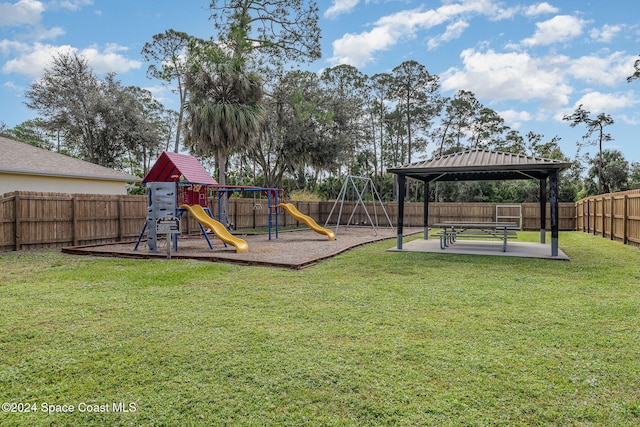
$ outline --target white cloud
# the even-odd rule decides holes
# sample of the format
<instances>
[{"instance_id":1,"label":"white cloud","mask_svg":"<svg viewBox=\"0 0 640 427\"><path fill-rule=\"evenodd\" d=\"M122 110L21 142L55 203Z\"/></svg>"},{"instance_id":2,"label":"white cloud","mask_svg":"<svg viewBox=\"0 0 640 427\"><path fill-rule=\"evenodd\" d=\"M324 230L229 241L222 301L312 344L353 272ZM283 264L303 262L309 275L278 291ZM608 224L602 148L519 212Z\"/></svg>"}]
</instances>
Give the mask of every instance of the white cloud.
<instances>
[{"instance_id":1,"label":"white cloud","mask_svg":"<svg viewBox=\"0 0 640 427\"><path fill-rule=\"evenodd\" d=\"M573 78L578 79L592 85L601 85L614 86L626 82L626 78L634 72L633 64L635 59L634 56L627 55L623 52L615 52L605 56L598 56L595 54L580 57L571 61L568 65L567 72Z\"/></svg>"},{"instance_id":2,"label":"white cloud","mask_svg":"<svg viewBox=\"0 0 640 427\"><path fill-rule=\"evenodd\" d=\"M81 50L79 53L88 60L90 66L98 73L109 73L107 72L123 73L133 69L139 69L142 65L140 61L131 60L126 58L118 52L127 51L128 48L114 44L110 44L105 47L103 51L100 51L98 47L94 46Z\"/></svg>"},{"instance_id":3,"label":"white cloud","mask_svg":"<svg viewBox=\"0 0 640 427\"><path fill-rule=\"evenodd\" d=\"M51 1L49 5L53 8L57 8L66 9L74 11L79 9L84 6L93 5L93 0L58 0L56 1Z\"/></svg>"},{"instance_id":4,"label":"white cloud","mask_svg":"<svg viewBox=\"0 0 640 427\"><path fill-rule=\"evenodd\" d=\"M585 24L584 20L568 15L558 15L546 21L536 23L536 31L533 37L522 40L522 45L529 46L548 45L556 43L569 41L580 35Z\"/></svg>"},{"instance_id":5,"label":"white cloud","mask_svg":"<svg viewBox=\"0 0 640 427\"><path fill-rule=\"evenodd\" d=\"M497 101L516 100L524 102L535 100L541 101L546 108L554 108L568 104L570 95L574 91L564 80L562 71L566 66L568 58L560 56L553 58L535 58L526 53L498 53L494 51L478 52L473 49L468 49L460 53L465 69L451 68L442 74L442 89L452 91L460 89L465 89L473 92L481 99L492 99Z\"/></svg>"},{"instance_id":6,"label":"white cloud","mask_svg":"<svg viewBox=\"0 0 640 427\"><path fill-rule=\"evenodd\" d=\"M379 28L372 29L372 31L358 34L346 34L340 39L333 42L334 56L329 60L334 64L349 64L358 67L364 66L372 59L375 52L387 49L396 43L396 38L400 36L400 32L394 32L387 28Z\"/></svg>"},{"instance_id":7,"label":"white cloud","mask_svg":"<svg viewBox=\"0 0 640 427\"><path fill-rule=\"evenodd\" d=\"M30 51L23 53L8 61L4 65L2 69L3 73L14 73L26 75L32 77L36 77L42 74L43 70L50 65L51 58L59 53L64 53L73 52L74 48L68 45L60 46L47 45L36 43Z\"/></svg>"},{"instance_id":8,"label":"white cloud","mask_svg":"<svg viewBox=\"0 0 640 427\"><path fill-rule=\"evenodd\" d=\"M574 108L582 104L586 110L590 111L594 114L606 113L609 114L613 112L637 106L640 102L633 91L629 91L620 93L602 93L598 91L593 91L582 96L574 105Z\"/></svg>"},{"instance_id":9,"label":"white cloud","mask_svg":"<svg viewBox=\"0 0 640 427\"><path fill-rule=\"evenodd\" d=\"M81 50L69 45L59 46L37 43L31 47L31 48L5 63L2 69L3 73L15 73L29 76L34 78L40 76L44 70L50 66L53 57L61 53L76 53L86 58L93 69L96 73L101 73L112 72L121 73L140 68L142 64L138 61L130 60L118 53L127 49L116 45L108 45L105 49L101 51L96 47L91 47Z\"/></svg>"},{"instance_id":10,"label":"white cloud","mask_svg":"<svg viewBox=\"0 0 640 427\"><path fill-rule=\"evenodd\" d=\"M41 25L37 25L31 29L29 37L33 40L47 40L54 39L61 35L65 34L65 30L60 27L45 28L45 27Z\"/></svg>"},{"instance_id":11,"label":"white cloud","mask_svg":"<svg viewBox=\"0 0 640 427\"><path fill-rule=\"evenodd\" d=\"M45 8L42 2L35 0L20 0L15 3L0 3L0 26L10 26L31 25L35 25L39 23L41 18L41 14L44 12Z\"/></svg>"},{"instance_id":12,"label":"white cloud","mask_svg":"<svg viewBox=\"0 0 640 427\"><path fill-rule=\"evenodd\" d=\"M527 7L523 13L527 16L536 16L544 14L556 13L560 10L546 2L543 2Z\"/></svg>"},{"instance_id":13,"label":"white cloud","mask_svg":"<svg viewBox=\"0 0 640 427\"><path fill-rule=\"evenodd\" d=\"M624 29L624 25L610 25L606 24L600 29L595 28L589 31L590 37L595 41L605 43L609 43Z\"/></svg>"},{"instance_id":14,"label":"white cloud","mask_svg":"<svg viewBox=\"0 0 640 427\"><path fill-rule=\"evenodd\" d=\"M492 19L502 19L505 15L505 10L499 7L490 0L466 0L456 3L446 3L436 9L425 10L421 8L401 11L381 18L374 24L372 29L358 34L349 33L333 42L333 55L329 60L332 65L341 64L348 64L358 67L364 66L374 58L376 52L387 50L403 39L413 39L418 31L425 30L453 21L458 21L458 24L453 24L443 37L453 38L457 31L461 32L463 19L461 17L480 15L486 16Z\"/></svg>"},{"instance_id":15,"label":"white cloud","mask_svg":"<svg viewBox=\"0 0 640 427\"><path fill-rule=\"evenodd\" d=\"M446 32L439 36L429 39L427 44L429 51L437 47L444 42L447 42L456 39L460 38L465 29L469 27L469 24L465 21L460 20L446 27Z\"/></svg>"},{"instance_id":16,"label":"white cloud","mask_svg":"<svg viewBox=\"0 0 640 427\"><path fill-rule=\"evenodd\" d=\"M526 111L517 111L513 109L501 111L497 113L504 119L506 124L512 128L517 130L522 126L523 122L528 122L532 120L532 117L530 113Z\"/></svg>"},{"instance_id":17,"label":"white cloud","mask_svg":"<svg viewBox=\"0 0 640 427\"><path fill-rule=\"evenodd\" d=\"M0 52L4 55L8 55L12 52L17 51L23 51L29 47L24 43L13 40L3 39L5 40L0 40Z\"/></svg>"},{"instance_id":18,"label":"white cloud","mask_svg":"<svg viewBox=\"0 0 640 427\"><path fill-rule=\"evenodd\" d=\"M351 12L355 8L359 2L359 0L333 0L333 4L328 8L323 16L331 18L343 14Z\"/></svg>"},{"instance_id":19,"label":"white cloud","mask_svg":"<svg viewBox=\"0 0 640 427\"><path fill-rule=\"evenodd\" d=\"M12 81L8 81L2 84L3 87L13 90L22 90L22 87L21 87L13 82Z\"/></svg>"}]
</instances>

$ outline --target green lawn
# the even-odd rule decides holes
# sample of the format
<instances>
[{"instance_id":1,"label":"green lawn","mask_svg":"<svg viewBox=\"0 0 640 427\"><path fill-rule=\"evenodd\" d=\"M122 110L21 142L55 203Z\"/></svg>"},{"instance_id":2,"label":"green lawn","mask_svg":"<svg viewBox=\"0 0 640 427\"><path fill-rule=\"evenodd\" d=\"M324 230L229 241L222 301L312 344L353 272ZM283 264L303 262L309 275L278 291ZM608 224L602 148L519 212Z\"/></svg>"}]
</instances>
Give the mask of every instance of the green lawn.
<instances>
[{"instance_id":1,"label":"green lawn","mask_svg":"<svg viewBox=\"0 0 640 427\"><path fill-rule=\"evenodd\" d=\"M640 426L640 250L579 232L560 234L560 248L572 258L571 262L439 254L385 252L395 240L365 246L301 271L178 260L133 260L69 256L55 251L0 254L0 401L4 403L0 418L1 426L204 425L280 426L319 425L327 426L426 425L449 426ZM519 239L536 240L537 233L520 233ZM45 410L72 410L68 412L45 414Z\"/></svg>"}]
</instances>

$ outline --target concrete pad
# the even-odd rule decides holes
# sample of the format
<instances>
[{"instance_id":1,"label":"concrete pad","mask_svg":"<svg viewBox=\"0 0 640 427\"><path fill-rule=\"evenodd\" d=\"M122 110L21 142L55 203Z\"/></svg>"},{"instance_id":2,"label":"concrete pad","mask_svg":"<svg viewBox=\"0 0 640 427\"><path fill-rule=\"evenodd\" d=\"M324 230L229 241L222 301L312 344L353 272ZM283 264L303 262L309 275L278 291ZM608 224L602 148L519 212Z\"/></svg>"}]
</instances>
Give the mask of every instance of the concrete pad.
<instances>
[{"instance_id":1,"label":"concrete pad","mask_svg":"<svg viewBox=\"0 0 640 427\"><path fill-rule=\"evenodd\" d=\"M395 247L388 250L390 251L409 252L420 252L446 254L487 255L513 257L534 258L569 261L571 259L560 249L558 249L558 256L551 256L551 245L531 242L522 242L508 241L506 253L502 251L503 245L502 241L488 241L466 240L458 239L455 243L451 244L444 250L440 248L440 243L439 239L433 239L427 240L421 239L417 239L409 242L403 242L403 249L399 250Z\"/></svg>"}]
</instances>

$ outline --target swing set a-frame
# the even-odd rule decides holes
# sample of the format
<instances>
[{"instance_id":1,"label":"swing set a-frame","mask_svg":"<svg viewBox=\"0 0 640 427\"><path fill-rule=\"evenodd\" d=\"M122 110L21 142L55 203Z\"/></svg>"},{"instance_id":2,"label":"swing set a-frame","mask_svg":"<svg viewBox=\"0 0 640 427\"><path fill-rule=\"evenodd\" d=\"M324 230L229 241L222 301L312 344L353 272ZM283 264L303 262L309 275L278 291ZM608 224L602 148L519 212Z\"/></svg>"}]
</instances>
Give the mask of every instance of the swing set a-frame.
<instances>
[{"instance_id":1,"label":"swing set a-frame","mask_svg":"<svg viewBox=\"0 0 640 427\"><path fill-rule=\"evenodd\" d=\"M389 227L393 229L394 227L386 210L378 192L371 178L348 175L330 212L325 223L326 227L339 203L339 210L336 222L335 234L337 235L343 213L345 200L349 202L356 202L344 227L348 227L351 223L357 210L361 206L368 221L377 237L377 227L379 227L378 210L378 204L386 218ZM373 202L374 220L371 216L364 200L368 195Z\"/></svg>"}]
</instances>

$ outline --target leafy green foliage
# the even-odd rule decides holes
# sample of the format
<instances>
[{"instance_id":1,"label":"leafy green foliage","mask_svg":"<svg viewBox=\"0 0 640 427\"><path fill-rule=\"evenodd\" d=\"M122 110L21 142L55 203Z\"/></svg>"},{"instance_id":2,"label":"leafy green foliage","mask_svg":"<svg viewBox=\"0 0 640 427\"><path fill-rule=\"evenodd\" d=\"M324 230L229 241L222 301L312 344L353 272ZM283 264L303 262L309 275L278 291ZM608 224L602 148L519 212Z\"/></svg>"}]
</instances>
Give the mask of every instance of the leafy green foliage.
<instances>
[{"instance_id":1,"label":"leafy green foliage","mask_svg":"<svg viewBox=\"0 0 640 427\"><path fill-rule=\"evenodd\" d=\"M161 141L161 128L159 122L150 111L161 111L162 107L151 96L148 91L139 88L123 87L114 74L107 74L103 80L95 76L86 59L76 54L60 54L53 59L51 67L45 70L43 76L32 84L25 94L27 106L39 112L45 118L41 121L46 129L57 134L64 142L64 149L84 160L107 167L122 168L122 160L128 156L143 164L152 152L155 153Z\"/></svg>"}]
</instances>

